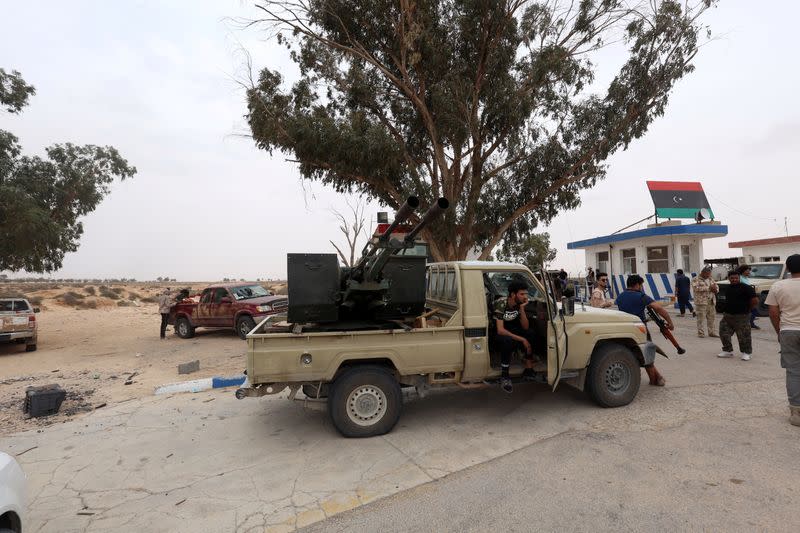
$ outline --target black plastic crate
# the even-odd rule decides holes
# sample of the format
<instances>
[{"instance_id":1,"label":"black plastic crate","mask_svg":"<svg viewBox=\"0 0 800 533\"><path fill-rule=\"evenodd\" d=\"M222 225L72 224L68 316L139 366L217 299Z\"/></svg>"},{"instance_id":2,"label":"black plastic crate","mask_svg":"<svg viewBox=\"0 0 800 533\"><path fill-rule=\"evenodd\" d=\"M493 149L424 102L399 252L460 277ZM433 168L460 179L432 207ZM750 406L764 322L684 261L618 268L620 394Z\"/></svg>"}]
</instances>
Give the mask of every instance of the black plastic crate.
<instances>
[{"instance_id":1,"label":"black plastic crate","mask_svg":"<svg viewBox=\"0 0 800 533\"><path fill-rule=\"evenodd\" d=\"M33 417L37 417L51 415L58 412L62 403L66 396L66 391L56 384L40 386L31 386L26 389L25 401L23 411Z\"/></svg>"}]
</instances>

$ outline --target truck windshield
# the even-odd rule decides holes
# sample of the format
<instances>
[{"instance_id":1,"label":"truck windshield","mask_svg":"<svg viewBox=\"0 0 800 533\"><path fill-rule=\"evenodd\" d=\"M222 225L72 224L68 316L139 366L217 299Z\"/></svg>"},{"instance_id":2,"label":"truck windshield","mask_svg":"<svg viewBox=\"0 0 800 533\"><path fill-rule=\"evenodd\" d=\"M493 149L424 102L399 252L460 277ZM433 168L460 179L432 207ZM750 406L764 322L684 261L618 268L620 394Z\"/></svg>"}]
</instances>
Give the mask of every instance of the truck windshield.
<instances>
[{"instance_id":1,"label":"truck windshield","mask_svg":"<svg viewBox=\"0 0 800 533\"><path fill-rule=\"evenodd\" d=\"M783 267L783 264L764 264L760 265L751 265L751 278L755 278L776 279L780 278Z\"/></svg>"},{"instance_id":2,"label":"truck windshield","mask_svg":"<svg viewBox=\"0 0 800 533\"><path fill-rule=\"evenodd\" d=\"M242 300L272 295L269 291L260 285L247 285L232 288L231 292L236 300Z\"/></svg>"}]
</instances>

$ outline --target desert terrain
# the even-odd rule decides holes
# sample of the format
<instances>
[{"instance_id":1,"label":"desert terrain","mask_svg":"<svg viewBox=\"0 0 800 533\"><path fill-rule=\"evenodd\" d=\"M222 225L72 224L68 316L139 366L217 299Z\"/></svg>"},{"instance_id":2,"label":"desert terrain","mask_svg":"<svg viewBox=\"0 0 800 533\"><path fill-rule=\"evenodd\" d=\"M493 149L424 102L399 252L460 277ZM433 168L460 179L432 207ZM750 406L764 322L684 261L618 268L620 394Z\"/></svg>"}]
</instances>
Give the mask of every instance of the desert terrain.
<instances>
[{"instance_id":1,"label":"desert terrain","mask_svg":"<svg viewBox=\"0 0 800 533\"><path fill-rule=\"evenodd\" d=\"M133 399L153 395L154 387L173 382L206 377L241 373L244 368L246 344L231 330L198 329L194 339L180 339L170 326L165 340L159 340L160 317L155 298L166 287L200 290L209 283L153 283L142 282L124 284L48 283L0 284L0 297L25 295L41 311L37 316L39 330L38 351L26 353L23 345L0 343L0 435L63 422L81 414ZM25 391L28 386L59 383L68 393L58 415L32 419L22 413ZM178 375L177 364L193 360L200 360L200 371L189 375ZM276 293L285 290L285 284L264 284ZM131 375L130 384L124 385Z\"/></svg>"}]
</instances>

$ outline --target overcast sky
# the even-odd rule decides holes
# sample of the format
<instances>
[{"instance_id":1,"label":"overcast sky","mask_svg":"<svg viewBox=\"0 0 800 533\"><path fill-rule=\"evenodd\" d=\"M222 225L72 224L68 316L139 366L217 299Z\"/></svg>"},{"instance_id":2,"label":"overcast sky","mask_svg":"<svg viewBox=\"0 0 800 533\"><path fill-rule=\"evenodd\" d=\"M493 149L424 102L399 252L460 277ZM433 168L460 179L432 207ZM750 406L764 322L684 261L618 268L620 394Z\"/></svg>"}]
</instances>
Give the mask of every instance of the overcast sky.
<instances>
[{"instance_id":1,"label":"overcast sky","mask_svg":"<svg viewBox=\"0 0 800 533\"><path fill-rule=\"evenodd\" d=\"M297 169L280 155L257 150L246 134L244 94L237 82L245 76L243 48L252 54L254 67L281 68L291 77L293 70L283 51L267 41L264 31L239 29L229 18L256 16L251 3L237 0L198 1L72 2L15 2L6 4L0 34L0 67L19 70L38 91L20 117L0 113L0 127L18 135L26 153L41 153L46 145L65 141L115 146L139 171L133 179L117 184L96 211L86 217L79 251L68 255L56 277L132 277L142 280L164 275L185 280L284 278L287 252L331 252L330 239L341 241L330 208L345 208L343 198L317 184L301 183ZM769 10L754 2L727 0L705 18L718 38L703 48L695 62L697 70L680 82L663 117L656 120L645 137L610 159L608 178L582 194L582 206L555 219L547 229L559 254L555 264L577 274L584 267L583 252L567 252L565 243L610 233L653 212L645 180L701 180L717 218L730 227L729 237L705 241L706 257L730 256L727 241L784 235L784 217L788 217L789 233L800 233L797 159L800 147L800 79L796 23L800 16L800 3L772 3ZM621 57L606 57L611 64Z\"/></svg>"}]
</instances>

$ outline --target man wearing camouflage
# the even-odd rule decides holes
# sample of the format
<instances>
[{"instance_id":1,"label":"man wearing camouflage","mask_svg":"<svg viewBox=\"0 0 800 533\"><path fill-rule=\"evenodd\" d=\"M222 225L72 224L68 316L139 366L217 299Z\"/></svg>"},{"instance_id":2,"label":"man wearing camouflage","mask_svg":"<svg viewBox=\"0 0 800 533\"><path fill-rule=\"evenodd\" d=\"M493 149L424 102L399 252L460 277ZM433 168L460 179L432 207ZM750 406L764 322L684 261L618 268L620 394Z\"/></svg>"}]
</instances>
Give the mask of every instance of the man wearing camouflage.
<instances>
[{"instance_id":1,"label":"man wearing camouflage","mask_svg":"<svg viewBox=\"0 0 800 533\"><path fill-rule=\"evenodd\" d=\"M715 296L718 292L718 287L716 283L711 277L711 267L707 266L702 269L701 274L693 279L691 284L694 295L698 337L704 337L707 323L708 337L718 337L716 330Z\"/></svg>"}]
</instances>

